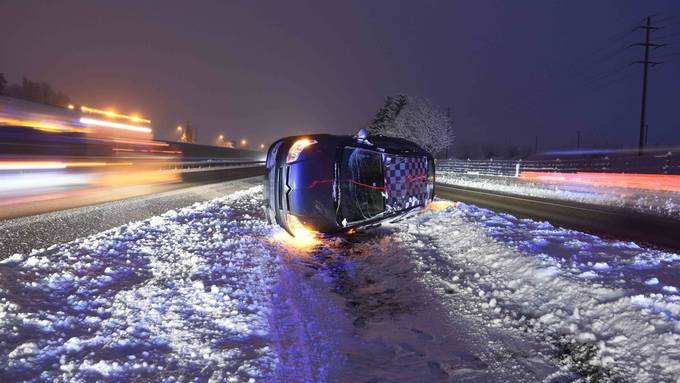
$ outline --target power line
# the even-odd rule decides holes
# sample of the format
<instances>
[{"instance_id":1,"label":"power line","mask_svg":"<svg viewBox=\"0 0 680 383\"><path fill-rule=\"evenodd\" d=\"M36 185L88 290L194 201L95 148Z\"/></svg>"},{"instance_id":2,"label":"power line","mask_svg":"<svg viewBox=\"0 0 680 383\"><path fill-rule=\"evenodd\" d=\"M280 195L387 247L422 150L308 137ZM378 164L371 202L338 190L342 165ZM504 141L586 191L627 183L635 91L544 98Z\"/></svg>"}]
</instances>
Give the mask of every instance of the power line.
<instances>
[{"instance_id":1,"label":"power line","mask_svg":"<svg viewBox=\"0 0 680 383\"><path fill-rule=\"evenodd\" d=\"M610 64L613 58L617 57L629 51L630 44L624 44L626 45L616 47L602 52L598 55L592 55L587 65L583 65L579 68L574 68L569 72L567 72L565 78L572 79L576 79L583 77L586 79L591 77L592 72ZM608 71L613 68L607 68Z\"/></svg>"},{"instance_id":2,"label":"power line","mask_svg":"<svg viewBox=\"0 0 680 383\"><path fill-rule=\"evenodd\" d=\"M658 59L663 59L675 56L680 55L680 52L668 52L670 53L665 53L656 57Z\"/></svg>"},{"instance_id":3,"label":"power line","mask_svg":"<svg viewBox=\"0 0 680 383\"><path fill-rule=\"evenodd\" d=\"M554 78L566 76L567 77L578 76L584 69L583 64L592 64L594 57L597 58L597 55L611 56L603 58L606 60L614 56L619 53L623 52L628 45L624 45L623 47L616 47L613 49L607 49L607 47L620 42L629 37L634 32L634 28L630 27L626 27L625 29L595 43L580 55L573 59L561 70L557 70L548 77ZM592 65L586 65L585 68L592 67Z\"/></svg>"},{"instance_id":4,"label":"power line","mask_svg":"<svg viewBox=\"0 0 680 383\"><path fill-rule=\"evenodd\" d=\"M675 30L675 31L668 27L672 26L667 24L663 27L659 27L659 29L671 29L668 33L658 36L658 38L663 39L671 37L679 36L680 35L680 31ZM680 23L680 22L678 23L679 25Z\"/></svg>"},{"instance_id":5,"label":"power line","mask_svg":"<svg viewBox=\"0 0 680 383\"><path fill-rule=\"evenodd\" d=\"M620 70L616 72L612 72L607 75L603 76L596 81L594 81L589 84L581 90L605 89L609 88L612 84L619 83L623 80L632 76L635 72L629 70L634 67L632 64L628 64L624 66ZM607 79L609 81L602 81Z\"/></svg>"},{"instance_id":6,"label":"power line","mask_svg":"<svg viewBox=\"0 0 680 383\"><path fill-rule=\"evenodd\" d=\"M614 65L614 63L607 65L604 69L596 70L591 69L588 73L584 73L580 77L575 77L569 82L574 89L592 89L597 87L601 82L628 70L634 66L629 62L634 59L626 57L626 59L623 64ZM593 66L594 69L600 66ZM586 88L583 88L584 84Z\"/></svg>"}]
</instances>

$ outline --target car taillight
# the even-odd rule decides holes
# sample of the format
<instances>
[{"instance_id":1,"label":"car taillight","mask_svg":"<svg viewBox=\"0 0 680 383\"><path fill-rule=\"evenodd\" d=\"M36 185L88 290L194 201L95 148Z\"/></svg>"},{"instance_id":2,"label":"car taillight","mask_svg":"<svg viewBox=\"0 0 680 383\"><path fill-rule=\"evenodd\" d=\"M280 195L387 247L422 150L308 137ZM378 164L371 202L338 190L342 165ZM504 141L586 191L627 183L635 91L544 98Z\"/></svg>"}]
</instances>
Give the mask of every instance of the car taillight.
<instances>
[{"instance_id":1,"label":"car taillight","mask_svg":"<svg viewBox=\"0 0 680 383\"><path fill-rule=\"evenodd\" d=\"M290 148L285 162L289 163L293 162L297 160L300 154L305 148L318 142L316 140L304 139L300 139L295 142Z\"/></svg>"}]
</instances>

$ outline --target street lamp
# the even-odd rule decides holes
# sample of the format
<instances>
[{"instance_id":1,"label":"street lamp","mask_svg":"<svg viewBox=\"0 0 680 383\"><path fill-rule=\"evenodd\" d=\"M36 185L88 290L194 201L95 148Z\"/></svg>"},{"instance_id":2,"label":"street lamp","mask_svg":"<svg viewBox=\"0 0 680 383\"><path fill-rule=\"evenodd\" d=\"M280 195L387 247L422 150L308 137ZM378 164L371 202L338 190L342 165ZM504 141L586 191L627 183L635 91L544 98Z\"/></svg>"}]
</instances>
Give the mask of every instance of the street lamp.
<instances>
[{"instance_id":1,"label":"street lamp","mask_svg":"<svg viewBox=\"0 0 680 383\"><path fill-rule=\"evenodd\" d=\"M246 146L247 142L245 139L242 139L241 142L242 146Z\"/></svg>"},{"instance_id":2,"label":"street lamp","mask_svg":"<svg viewBox=\"0 0 680 383\"><path fill-rule=\"evenodd\" d=\"M265 145L264 144L260 144L260 149L264 149L265 147Z\"/></svg>"},{"instance_id":3,"label":"street lamp","mask_svg":"<svg viewBox=\"0 0 680 383\"><path fill-rule=\"evenodd\" d=\"M180 142L185 142L187 141L187 137L186 132L182 126L177 126L177 131L180 132L180 139L179 137Z\"/></svg>"}]
</instances>

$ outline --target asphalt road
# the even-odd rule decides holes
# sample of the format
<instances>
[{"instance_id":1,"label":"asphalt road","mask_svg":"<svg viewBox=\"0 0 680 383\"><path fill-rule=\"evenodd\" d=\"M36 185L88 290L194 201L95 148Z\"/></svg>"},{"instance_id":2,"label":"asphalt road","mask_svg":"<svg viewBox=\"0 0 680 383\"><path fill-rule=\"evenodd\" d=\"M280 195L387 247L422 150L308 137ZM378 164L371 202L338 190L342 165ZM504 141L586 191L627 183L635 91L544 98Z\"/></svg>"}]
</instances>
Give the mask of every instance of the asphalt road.
<instances>
[{"instance_id":1,"label":"asphalt road","mask_svg":"<svg viewBox=\"0 0 680 383\"><path fill-rule=\"evenodd\" d=\"M41 249L55 244L67 242L116 227L127 223L146 219L163 213L167 211L188 206L196 202L206 201L232 193L236 191L261 184L263 177L252 177L236 180L188 187L185 183L183 188L150 195L136 197L63 210L42 214L0 221L0 260L16 253L27 253L34 249Z\"/></svg>"},{"instance_id":2,"label":"asphalt road","mask_svg":"<svg viewBox=\"0 0 680 383\"><path fill-rule=\"evenodd\" d=\"M521 217L547 221L556 226L571 228L581 231L596 234L601 236L633 241L655 247L676 251L680 251L680 220L618 208L595 205L575 202L514 195L485 190L446 185L437 183L436 188L437 196L454 201L459 201L498 211L506 212Z\"/></svg>"}]
</instances>

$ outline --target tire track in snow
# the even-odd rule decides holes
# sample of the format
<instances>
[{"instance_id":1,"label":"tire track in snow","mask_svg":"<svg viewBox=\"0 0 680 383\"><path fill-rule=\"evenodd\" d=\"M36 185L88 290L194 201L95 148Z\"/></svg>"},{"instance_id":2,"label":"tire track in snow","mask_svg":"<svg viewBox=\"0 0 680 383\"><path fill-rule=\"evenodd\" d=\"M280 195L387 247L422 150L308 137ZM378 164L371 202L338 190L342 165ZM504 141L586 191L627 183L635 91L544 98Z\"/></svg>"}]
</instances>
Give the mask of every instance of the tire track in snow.
<instances>
[{"instance_id":1,"label":"tire track in snow","mask_svg":"<svg viewBox=\"0 0 680 383\"><path fill-rule=\"evenodd\" d=\"M553 379L576 378L573 373L579 373L586 379L605 381L617 381L623 378L643 382L670 381L680 378L680 336L675 325L662 313L638 308L636 297L627 295L627 290L609 287L587 280L578 280L546 259L525 254L491 239L480 226L466 220L463 213L456 208L450 208L444 211L428 213L402 224L400 234L394 238L402 245L414 248L430 247L435 251L420 254L419 261L426 272L422 279L434 289L451 290L450 305L456 309L463 308L493 328L528 332L529 336L543 338L547 344L553 344L557 358L565 370L552 375Z\"/></svg>"},{"instance_id":2,"label":"tire track in snow","mask_svg":"<svg viewBox=\"0 0 680 383\"><path fill-rule=\"evenodd\" d=\"M548 362L537 358L523 364L517 361L532 359L517 352L511 352L518 348L528 353L539 347L514 338L508 345L510 337L498 329L492 335L477 321L470 321L458 314L452 316L447 307L439 302L437 292L419 280L418 268L414 260L414 249L394 243L396 230L388 228L374 230L347 240L329 239L316 249L300 255L293 262L308 267L308 272L297 271L298 275L308 275L306 284L326 293L327 297L321 301L329 302L344 312L344 320L330 319L341 334L336 346L346 357L346 366L330 375L331 381L402 382L434 382L457 381L492 382L539 381L557 369ZM494 352L487 351L492 343Z\"/></svg>"}]
</instances>

